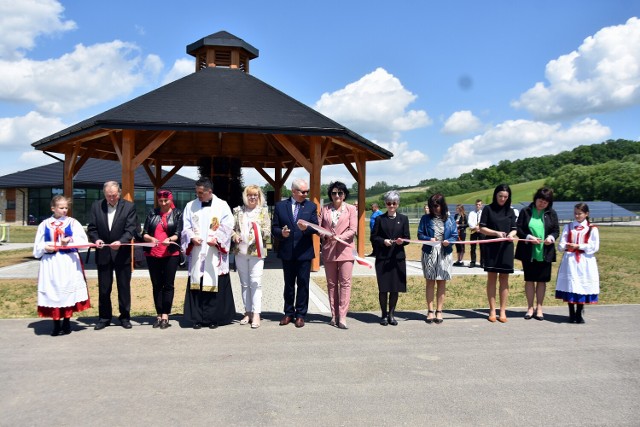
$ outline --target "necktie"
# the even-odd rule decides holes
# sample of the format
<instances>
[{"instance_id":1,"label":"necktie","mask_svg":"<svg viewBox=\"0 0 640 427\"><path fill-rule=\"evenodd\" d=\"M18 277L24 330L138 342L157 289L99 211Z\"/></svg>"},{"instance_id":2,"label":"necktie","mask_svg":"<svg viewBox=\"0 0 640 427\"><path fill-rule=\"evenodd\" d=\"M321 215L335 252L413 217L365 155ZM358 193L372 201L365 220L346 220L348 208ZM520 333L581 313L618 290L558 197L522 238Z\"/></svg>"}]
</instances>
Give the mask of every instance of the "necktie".
<instances>
[{"instance_id":1,"label":"necktie","mask_svg":"<svg viewBox=\"0 0 640 427\"><path fill-rule=\"evenodd\" d=\"M296 202L294 208L293 216L294 222L297 222L298 212L299 212L300 204L299 202Z\"/></svg>"}]
</instances>

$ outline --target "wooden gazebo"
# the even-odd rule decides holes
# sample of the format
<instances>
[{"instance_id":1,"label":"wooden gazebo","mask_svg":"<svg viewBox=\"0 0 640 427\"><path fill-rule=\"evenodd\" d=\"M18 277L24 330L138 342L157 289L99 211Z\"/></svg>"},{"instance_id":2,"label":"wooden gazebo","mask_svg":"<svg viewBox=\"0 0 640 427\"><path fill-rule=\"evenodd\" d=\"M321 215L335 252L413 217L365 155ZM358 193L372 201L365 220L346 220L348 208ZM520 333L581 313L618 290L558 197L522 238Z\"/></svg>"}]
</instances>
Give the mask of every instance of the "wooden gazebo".
<instances>
[{"instance_id":1,"label":"wooden gazebo","mask_svg":"<svg viewBox=\"0 0 640 427\"><path fill-rule=\"evenodd\" d=\"M89 158L119 160L122 165L122 189L124 199L133 200L134 170L140 166L144 167L157 189L184 166L198 166L202 157L238 159L242 167L255 168L276 190L275 200L280 200L280 190L295 167L303 167L309 173L310 199L318 204L320 197L321 170L323 165L343 164L358 183L359 209L358 235L365 236L364 204L366 161L390 159L393 154L352 131L249 74L249 62L258 56L258 50L244 41L222 30L187 46L187 52L195 58L195 72L187 76L33 143L34 149L64 155L64 193L73 195L73 178ZM358 253L364 254L364 239L358 239ZM160 173L162 167L171 167L170 172L162 177ZM264 169L274 169L273 177Z\"/></svg>"}]
</instances>

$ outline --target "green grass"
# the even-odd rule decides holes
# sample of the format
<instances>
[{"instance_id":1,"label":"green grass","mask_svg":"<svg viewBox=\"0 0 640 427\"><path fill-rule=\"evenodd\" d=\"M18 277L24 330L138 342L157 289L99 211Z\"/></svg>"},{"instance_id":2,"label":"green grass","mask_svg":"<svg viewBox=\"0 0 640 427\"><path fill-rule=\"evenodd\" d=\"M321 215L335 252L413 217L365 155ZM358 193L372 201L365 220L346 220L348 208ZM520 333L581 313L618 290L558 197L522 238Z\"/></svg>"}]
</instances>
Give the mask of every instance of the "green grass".
<instances>
[{"instance_id":1,"label":"green grass","mask_svg":"<svg viewBox=\"0 0 640 427\"><path fill-rule=\"evenodd\" d=\"M600 304L640 304L640 283L636 280L640 275L640 253L637 249L637 242L640 237L640 227L600 227L601 243L600 250L597 255L601 285ZM487 307L486 290L486 276L479 274L471 276L454 276L452 280L447 282L445 309L455 309ZM378 291L375 277L354 277L352 283L351 311L378 311ZM425 278L412 276L408 278L407 293L401 295L398 310L426 310ZM524 293L524 282L522 276L510 276L509 307L526 307L526 299ZM562 301L555 299L555 281L562 254L558 252L558 262L554 263L551 282L547 286L545 302L546 306L563 305ZM406 247L407 259L416 261L420 259L420 245L411 244ZM313 278L322 289L326 289L326 281L322 278ZM415 237L417 224L411 226L411 235ZM468 251L464 261L469 262ZM516 260L515 265L519 268L521 263ZM367 244L367 252L371 246Z\"/></svg>"},{"instance_id":2,"label":"green grass","mask_svg":"<svg viewBox=\"0 0 640 427\"><path fill-rule=\"evenodd\" d=\"M640 253L637 249L637 242L640 238L640 227L600 227L601 243L600 250L597 255L601 283L600 304L640 304L640 283L637 279L640 275ZM32 279L1 279L0 284L1 318L26 317L36 317L36 281ZM445 310L457 309L487 307L485 290L486 278L483 274L469 276L456 276L448 282ZM354 277L352 283L351 311L378 311L378 291L375 277ZM425 280L421 277L412 276L408 280L408 292L401 295L398 307L400 311L425 309ZM132 296L136 302L133 315L153 315L154 311L149 279L133 279L132 284ZM509 307L526 307L522 276L511 276L510 281ZM4 252L0 261L9 260L9 265L31 259L31 249ZM547 286L545 305L550 306L564 304L554 298L555 280L559 262L554 264L551 283ZM86 316L97 316L97 280L89 279L89 288L95 307L82 314ZM421 245L411 244L406 247L407 257L411 260L420 260ZM176 297L174 304L177 313L181 312L184 284L176 283ZM321 277L313 279L322 289L326 289L326 281ZM370 253L369 235L367 227L366 242L366 252ZM411 224L411 236L416 237L417 225ZM469 262L468 251L464 261ZM516 268L521 265L516 260Z\"/></svg>"},{"instance_id":3,"label":"green grass","mask_svg":"<svg viewBox=\"0 0 640 427\"><path fill-rule=\"evenodd\" d=\"M9 243L33 243L35 239L35 235L37 230L37 226L19 226L9 225Z\"/></svg>"}]
</instances>

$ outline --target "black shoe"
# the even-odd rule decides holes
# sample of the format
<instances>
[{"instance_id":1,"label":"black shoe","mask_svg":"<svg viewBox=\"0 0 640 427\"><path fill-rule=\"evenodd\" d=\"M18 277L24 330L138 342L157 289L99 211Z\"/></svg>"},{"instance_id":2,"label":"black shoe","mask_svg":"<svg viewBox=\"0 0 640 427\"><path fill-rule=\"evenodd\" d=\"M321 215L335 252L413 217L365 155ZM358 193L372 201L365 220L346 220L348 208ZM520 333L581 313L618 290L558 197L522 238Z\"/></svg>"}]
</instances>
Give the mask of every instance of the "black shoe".
<instances>
[{"instance_id":1,"label":"black shoe","mask_svg":"<svg viewBox=\"0 0 640 427\"><path fill-rule=\"evenodd\" d=\"M168 319L162 319L160 322L159 328L162 329L166 329L172 325L169 323Z\"/></svg>"},{"instance_id":2,"label":"black shoe","mask_svg":"<svg viewBox=\"0 0 640 427\"><path fill-rule=\"evenodd\" d=\"M197 322L193 324L193 329L200 329L202 328L202 324L198 322Z\"/></svg>"},{"instance_id":3,"label":"black shoe","mask_svg":"<svg viewBox=\"0 0 640 427\"><path fill-rule=\"evenodd\" d=\"M161 318L157 318L155 322L154 322L152 326L153 328L157 328L161 327L162 318L161 320Z\"/></svg>"},{"instance_id":4,"label":"black shoe","mask_svg":"<svg viewBox=\"0 0 640 427\"><path fill-rule=\"evenodd\" d=\"M389 323L387 317L388 316L382 316L380 320L380 325L385 326L387 326Z\"/></svg>"},{"instance_id":5,"label":"black shoe","mask_svg":"<svg viewBox=\"0 0 640 427\"><path fill-rule=\"evenodd\" d=\"M524 317L525 320L529 320L533 317L533 313L531 314L530 314L527 312Z\"/></svg>"},{"instance_id":6,"label":"black shoe","mask_svg":"<svg viewBox=\"0 0 640 427\"><path fill-rule=\"evenodd\" d=\"M393 315L389 314L387 319L389 324L393 326L397 326L398 324L398 323L394 317Z\"/></svg>"},{"instance_id":7,"label":"black shoe","mask_svg":"<svg viewBox=\"0 0 640 427\"><path fill-rule=\"evenodd\" d=\"M122 319L121 322L121 326L126 329L132 329L132 325L129 319Z\"/></svg>"},{"instance_id":8,"label":"black shoe","mask_svg":"<svg viewBox=\"0 0 640 427\"><path fill-rule=\"evenodd\" d=\"M586 323L583 317L584 311L584 305L582 304L578 304L576 308L576 323L578 324L582 324Z\"/></svg>"},{"instance_id":9,"label":"black shoe","mask_svg":"<svg viewBox=\"0 0 640 427\"><path fill-rule=\"evenodd\" d=\"M431 324L432 323L434 319L432 318L428 318L428 315L434 313L434 311L432 310L428 310L427 317L425 320L425 321L427 324Z\"/></svg>"},{"instance_id":10,"label":"black shoe","mask_svg":"<svg viewBox=\"0 0 640 427\"><path fill-rule=\"evenodd\" d=\"M94 330L100 330L105 328L110 325L110 322L108 321L103 321L101 320L97 322L94 328Z\"/></svg>"},{"instance_id":11,"label":"black shoe","mask_svg":"<svg viewBox=\"0 0 640 427\"><path fill-rule=\"evenodd\" d=\"M436 317L433 319L434 323L439 324L443 323L443 319L441 318L437 318L437 314L439 313L442 314L442 311L440 311L436 310Z\"/></svg>"},{"instance_id":12,"label":"black shoe","mask_svg":"<svg viewBox=\"0 0 640 427\"><path fill-rule=\"evenodd\" d=\"M477 264L473 261L471 261L469 265L469 268L474 268L476 265Z\"/></svg>"},{"instance_id":13,"label":"black shoe","mask_svg":"<svg viewBox=\"0 0 640 427\"><path fill-rule=\"evenodd\" d=\"M463 263L459 261L455 262L454 261L453 266L463 266Z\"/></svg>"},{"instance_id":14,"label":"black shoe","mask_svg":"<svg viewBox=\"0 0 640 427\"><path fill-rule=\"evenodd\" d=\"M215 321L213 324L212 322L209 326L209 329L214 329L218 328L218 325Z\"/></svg>"},{"instance_id":15,"label":"black shoe","mask_svg":"<svg viewBox=\"0 0 640 427\"><path fill-rule=\"evenodd\" d=\"M60 320L53 320L53 329L51 333L51 336L56 336L61 335L61 324Z\"/></svg>"},{"instance_id":16,"label":"black shoe","mask_svg":"<svg viewBox=\"0 0 640 427\"><path fill-rule=\"evenodd\" d=\"M71 333L71 331L70 318L64 318L62 324L62 333L65 335L67 335Z\"/></svg>"}]
</instances>

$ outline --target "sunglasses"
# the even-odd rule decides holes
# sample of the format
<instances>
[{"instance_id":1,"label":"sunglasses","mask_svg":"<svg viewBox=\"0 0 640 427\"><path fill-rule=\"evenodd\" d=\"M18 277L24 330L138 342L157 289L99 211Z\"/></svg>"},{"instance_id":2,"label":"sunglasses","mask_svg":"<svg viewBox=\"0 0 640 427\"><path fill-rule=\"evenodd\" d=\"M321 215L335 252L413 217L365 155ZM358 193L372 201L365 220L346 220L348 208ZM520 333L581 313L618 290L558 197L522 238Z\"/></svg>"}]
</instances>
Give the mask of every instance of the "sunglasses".
<instances>
[{"instance_id":1,"label":"sunglasses","mask_svg":"<svg viewBox=\"0 0 640 427\"><path fill-rule=\"evenodd\" d=\"M384 203L388 206L396 206L397 204L397 202L386 202Z\"/></svg>"},{"instance_id":2,"label":"sunglasses","mask_svg":"<svg viewBox=\"0 0 640 427\"><path fill-rule=\"evenodd\" d=\"M337 196L343 196L344 194L344 192L342 191L335 191L330 193L332 194L330 195Z\"/></svg>"},{"instance_id":3,"label":"sunglasses","mask_svg":"<svg viewBox=\"0 0 640 427\"><path fill-rule=\"evenodd\" d=\"M309 192L309 190L301 190L297 189L296 191L297 191L302 194L308 194Z\"/></svg>"},{"instance_id":4,"label":"sunglasses","mask_svg":"<svg viewBox=\"0 0 640 427\"><path fill-rule=\"evenodd\" d=\"M157 194L158 198L169 198L171 196L171 192L169 191L158 191Z\"/></svg>"}]
</instances>

